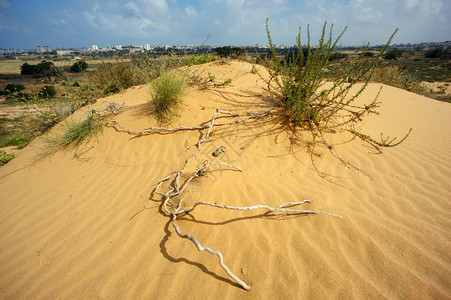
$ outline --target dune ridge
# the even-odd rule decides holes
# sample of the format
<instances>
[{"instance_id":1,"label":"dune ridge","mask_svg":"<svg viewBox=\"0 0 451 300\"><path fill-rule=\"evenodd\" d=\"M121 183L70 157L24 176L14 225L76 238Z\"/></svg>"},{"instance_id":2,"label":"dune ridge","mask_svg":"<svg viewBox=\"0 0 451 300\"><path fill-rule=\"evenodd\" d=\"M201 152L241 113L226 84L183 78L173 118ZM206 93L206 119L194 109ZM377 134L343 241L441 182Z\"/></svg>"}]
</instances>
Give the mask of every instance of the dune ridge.
<instances>
[{"instance_id":1,"label":"dune ridge","mask_svg":"<svg viewBox=\"0 0 451 300\"><path fill-rule=\"evenodd\" d=\"M186 204L201 200L230 205L265 204L275 206L288 201L312 200L300 208L331 212L344 217L340 219L321 215L282 218L263 215L263 211L241 212L199 207L191 214L177 219L182 232L192 234L202 243L222 252L226 263L233 272L252 287L246 291L237 286L218 265L216 257L197 250L191 242L178 237L160 207L161 199L152 192L159 180L180 168L203 132L179 132L171 134L155 134L136 138L107 126L99 137L82 146L76 159L73 150L59 152L36 165L28 165L40 144L39 139L17 153L17 158L0 169L0 290L3 299L112 299L135 298L187 299L223 298L234 299L381 298L442 299L451 298L450 237L451 161L448 156L450 147L451 105L384 85L380 97L380 115L368 117L358 129L374 136L381 134L401 137L412 127L414 131L402 145L380 152L347 132L339 132L331 136L338 155L369 175L348 168L319 145L311 152L306 144L308 134L294 136L280 125L275 114L267 118L232 127L215 128L211 138L193 161L193 168L205 161L221 161L239 166L243 172L225 170L211 173L192 182L185 197ZM239 113L260 112L275 107L264 91L264 82L248 63L233 61L224 65L213 63L187 69L187 71L215 75L218 82L230 77L233 83L223 88L200 90L192 87L184 97L180 116L170 126L196 126L209 121L217 107ZM148 86L143 85L103 99L72 116L77 119L106 100L125 104L130 108L113 118L133 131L156 125L153 117L142 112L148 97ZM381 85L372 83L363 94L361 101L371 101ZM210 154L221 145L227 146L227 152L215 159Z\"/></svg>"}]
</instances>

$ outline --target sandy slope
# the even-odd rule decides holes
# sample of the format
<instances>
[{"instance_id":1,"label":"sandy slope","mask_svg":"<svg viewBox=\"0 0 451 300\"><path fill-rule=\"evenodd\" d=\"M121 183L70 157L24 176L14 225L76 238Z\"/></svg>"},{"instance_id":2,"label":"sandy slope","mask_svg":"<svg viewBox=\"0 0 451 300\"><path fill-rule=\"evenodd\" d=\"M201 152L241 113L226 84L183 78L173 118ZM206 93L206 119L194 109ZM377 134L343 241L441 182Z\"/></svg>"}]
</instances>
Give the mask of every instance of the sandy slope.
<instances>
[{"instance_id":1,"label":"sandy slope","mask_svg":"<svg viewBox=\"0 0 451 300\"><path fill-rule=\"evenodd\" d=\"M248 212L226 211L202 207L178 221L181 231L193 234L202 243L222 252L230 269L251 286L250 292L237 287L219 266L216 257L197 250L191 242L178 237L160 208L160 197L152 193L158 180L181 167L193 148L183 151L199 139L201 132L182 132L171 134L158 134L132 139L130 135L106 127L101 137L77 150L78 159L74 158L74 150L57 153L49 159L27 168L39 144L39 140L16 154L17 158L0 169L0 298L5 299L212 299L374 298L443 299L451 297L450 227L451 221L451 162L449 158L451 118L451 105L384 85L381 95L381 115L366 119L360 130L374 135L383 134L402 136L412 126L413 133L401 146L380 152L345 132L329 136L338 144L335 149L341 157L366 172L369 176L347 168L320 145L308 152L308 134L293 135L278 125L276 115L231 128L215 129L211 140L193 161L192 169L206 161L222 161L240 166L245 172L219 171L193 181L184 198L186 205L202 200L231 205L266 204L276 206L286 201L313 200L302 208L341 214L343 219L320 215L282 218L263 216L261 211ZM209 121L216 107L239 112L261 112L273 105L262 91L263 82L248 63L234 62L224 65L211 64L190 69L216 76L217 83L229 77L233 79L232 86L200 91L193 87L185 97L181 115L171 126L200 124ZM139 130L156 124L142 109L148 95L148 86L140 86L107 98L131 107L113 119L133 130ZM363 101L372 99L380 85L371 85L363 96ZM214 159L210 153L222 145L227 146L227 153ZM73 118L82 118L85 112L78 112Z\"/></svg>"}]
</instances>

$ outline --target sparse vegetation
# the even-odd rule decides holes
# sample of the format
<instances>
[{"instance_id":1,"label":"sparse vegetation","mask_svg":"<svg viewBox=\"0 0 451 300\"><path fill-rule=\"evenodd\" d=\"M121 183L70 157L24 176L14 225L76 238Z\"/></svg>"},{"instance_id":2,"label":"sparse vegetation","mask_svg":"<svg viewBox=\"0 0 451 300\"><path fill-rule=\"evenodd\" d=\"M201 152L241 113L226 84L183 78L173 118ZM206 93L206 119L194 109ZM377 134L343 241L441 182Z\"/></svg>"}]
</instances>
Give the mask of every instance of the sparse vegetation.
<instances>
[{"instance_id":1,"label":"sparse vegetation","mask_svg":"<svg viewBox=\"0 0 451 300\"><path fill-rule=\"evenodd\" d=\"M158 120L161 122L166 122L170 121L171 117L175 114L176 110L180 103L180 99L185 89L185 79L183 75L178 74L174 72L165 72L158 78L154 80L150 83L151 87L151 106L153 111L156 115Z\"/></svg>"},{"instance_id":2,"label":"sparse vegetation","mask_svg":"<svg viewBox=\"0 0 451 300\"><path fill-rule=\"evenodd\" d=\"M4 165L10 161L16 157L12 154L7 154L4 150L0 150L0 167Z\"/></svg>"},{"instance_id":3,"label":"sparse vegetation","mask_svg":"<svg viewBox=\"0 0 451 300\"><path fill-rule=\"evenodd\" d=\"M183 65L191 66L194 65L198 65L208 63L214 61L215 61L219 58L215 55L208 54L205 54L201 55L193 55L189 56L186 58L181 59L180 64Z\"/></svg>"},{"instance_id":4,"label":"sparse vegetation","mask_svg":"<svg viewBox=\"0 0 451 300\"><path fill-rule=\"evenodd\" d=\"M66 121L63 125L63 134L51 136L50 135L43 138L44 144L37 156L37 160L44 158L57 152L62 149L65 149L69 147L77 147L81 145L81 143L94 137L103 129L103 121L101 117L96 114L90 114L86 119L79 121Z\"/></svg>"}]
</instances>

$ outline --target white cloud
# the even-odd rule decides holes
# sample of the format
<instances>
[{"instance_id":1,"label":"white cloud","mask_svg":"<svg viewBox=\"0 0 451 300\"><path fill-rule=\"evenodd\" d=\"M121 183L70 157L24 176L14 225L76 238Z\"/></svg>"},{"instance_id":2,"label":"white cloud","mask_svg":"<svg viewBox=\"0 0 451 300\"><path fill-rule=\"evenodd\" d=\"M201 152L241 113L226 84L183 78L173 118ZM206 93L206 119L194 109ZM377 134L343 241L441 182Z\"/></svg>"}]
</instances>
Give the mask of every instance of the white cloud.
<instances>
[{"instance_id":1,"label":"white cloud","mask_svg":"<svg viewBox=\"0 0 451 300\"><path fill-rule=\"evenodd\" d=\"M194 7L190 6L186 6L188 7L185 7L185 14L190 17L194 17L197 16L197 13Z\"/></svg>"},{"instance_id":2,"label":"white cloud","mask_svg":"<svg viewBox=\"0 0 451 300\"><path fill-rule=\"evenodd\" d=\"M140 12L140 10L136 4L132 2L129 2L124 6L131 11L135 12L137 14L141 13Z\"/></svg>"}]
</instances>

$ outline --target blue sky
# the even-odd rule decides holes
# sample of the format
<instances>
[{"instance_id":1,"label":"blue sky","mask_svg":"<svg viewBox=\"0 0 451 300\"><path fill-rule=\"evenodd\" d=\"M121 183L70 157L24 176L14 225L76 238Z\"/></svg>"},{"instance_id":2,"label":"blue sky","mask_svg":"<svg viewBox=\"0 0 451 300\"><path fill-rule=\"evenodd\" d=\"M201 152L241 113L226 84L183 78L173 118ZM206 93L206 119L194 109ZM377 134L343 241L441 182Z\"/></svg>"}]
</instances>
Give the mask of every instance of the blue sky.
<instances>
[{"instance_id":1,"label":"blue sky","mask_svg":"<svg viewBox=\"0 0 451 300\"><path fill-rule=\"evenodd\" d=\"M184 45L188 44L199 45L210 35L208 42L218 46L223 45L253 45L257 43L266 44L265 21L266 17L270 18L270 27L274 43L285 44L294 44L298 28L302 25L304 38L306 25L310 24L312 41L317 41L324 21L334 24L334 31L336 35L347 25L348 29L341 40L342 45L362 45L365 41L374 44L383 44L395 29L400 28L393 43L437 42L451 40L451 0L197 0L4 0L0 0L0 48L33 48L38 45L48 45L52 47L89 47L94 44L100 47L118 44Z\"/></svg>"}]
</instances>

